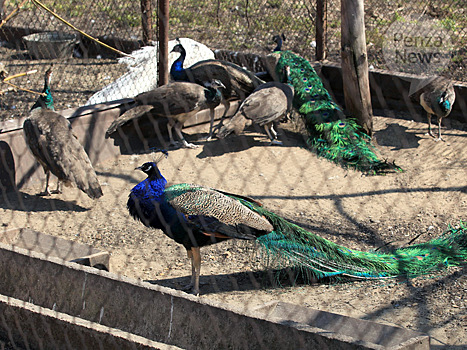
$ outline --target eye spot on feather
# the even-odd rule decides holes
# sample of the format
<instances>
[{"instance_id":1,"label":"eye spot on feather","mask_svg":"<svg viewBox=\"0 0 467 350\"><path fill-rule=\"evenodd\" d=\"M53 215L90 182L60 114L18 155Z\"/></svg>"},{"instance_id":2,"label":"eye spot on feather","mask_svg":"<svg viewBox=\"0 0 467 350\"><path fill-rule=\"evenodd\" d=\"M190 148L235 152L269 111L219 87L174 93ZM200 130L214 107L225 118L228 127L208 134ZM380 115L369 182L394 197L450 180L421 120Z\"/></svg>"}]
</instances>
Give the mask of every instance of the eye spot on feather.
<instances>
[{"instance_id":1,"label":"eye spot on feather","mask_svg":"<svg viewBox=\"0 0 467 350\"><path fill-rule=\"evenodd\" d=\"M341 128L345 127L346 123L345 122L341 122L337 125Z\"/></svg>"}]
</instances>

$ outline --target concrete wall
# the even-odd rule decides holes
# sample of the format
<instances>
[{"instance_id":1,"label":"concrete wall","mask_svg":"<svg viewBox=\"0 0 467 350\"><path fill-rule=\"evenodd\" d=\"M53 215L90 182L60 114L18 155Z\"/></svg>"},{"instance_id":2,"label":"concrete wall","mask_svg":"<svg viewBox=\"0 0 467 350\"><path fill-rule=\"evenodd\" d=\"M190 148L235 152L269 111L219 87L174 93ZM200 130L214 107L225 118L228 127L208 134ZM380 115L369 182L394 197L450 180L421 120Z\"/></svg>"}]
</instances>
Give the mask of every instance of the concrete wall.
<instances>
[{"instance_id":1,"label":"concrete wall","mask_svg":"<svg viewBox=\"0 0 467 350\"><path fill-rule=\"evenodd\" d=\"M0 269L2 277L0 281L0 312L0 336L12 338L21 344L26 340L34 345L41 341L60 344L69 340L63 334L73 333L73 324L82 338L74 334L73 342L85 342L87 347L70 347L94 349L91 341L107 336L106 345L120 330L124 336L114 341L123 341L135 334L138 344L150 344L144 340L162 343L188 349L380 349L388 348L407 349L429 349L429 337L412 331L283 303L270 304L255 310L241 311L202 297L197 297L178 291L68 262L38 253L0 243ZM47 322L45 326L37 327L41 322ZM104 326L110 329L106 334ZM44 333L39 331L49 329Z\"/></svg>"}]
</instances>

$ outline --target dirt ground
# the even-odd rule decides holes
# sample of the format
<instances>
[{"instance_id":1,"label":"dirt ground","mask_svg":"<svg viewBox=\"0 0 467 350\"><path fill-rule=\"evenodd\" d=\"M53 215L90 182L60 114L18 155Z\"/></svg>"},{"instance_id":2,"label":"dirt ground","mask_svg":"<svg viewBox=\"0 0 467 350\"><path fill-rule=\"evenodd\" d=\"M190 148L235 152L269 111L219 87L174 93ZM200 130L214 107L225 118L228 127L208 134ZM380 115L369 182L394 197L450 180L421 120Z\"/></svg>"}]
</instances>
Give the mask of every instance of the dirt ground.
<instances>
[{"instance_id":1,"label":"dirt ground","mask_svg":"<svg viewBox=\"0 0 467 350\"><path fill-rule=\"evenodd\" d=\"M170 183L191 182L250 196L259 200L269 209L328 239L353 249L374 250L386 244L397 246L406 244L418 235L416 243L428 240L441 234L449 224L455 225L467 217L467 152L467 132L455 127L442 131L447 142L435 142L425 135L427 123L378 115L374 119L379 151L383 158L396 161L406 172L382 176L365 176L358 172L344 169L316 156L304 148L303 140L291 124L281 131L280 137L284 142L284 146L271 146L263 134L249 128L244 136L206 142L196 140L207 133L207 126L196 130L187 129L188 138L201 146L196 149L180 149L169 151L169 157L160 163L161 171ZM404 327L429 334L434 348L467 349L467 266L451 268L443 273L409 280L337 283L294 284L282 279L280 287L263 264L252 242L230 241L202 249L201 298L208 298L246 309L277 300L382 323ZM158 231L147 228L130 218L126 209L126 202L130 189L145 177L133 168L157 157L156 152L122 156L95 166L104 191L104 197L93 201L74 188L65 188L64 193L47 198L34 196L41 190L41 185L21 190L20 198L12 194L0 209L2 224L4 228L25 227L85 243L111 252L111 267L113 272L178 289L189 281L190 267L184 249Z\"/></svg>"},{"instance_id":2,"label":"dirt ground","mask_svg":"<svg viewBox=\"0 0 467 350\"><path fill-rule=\"evenodd\" d=\"M375 138L382 157L394 161L406 171L382 176L366 176L352 170L346 170L308 151L295 124L284 125L279 134L284 146L271 146L263 133L248 128L244 136L206 142L196 140L207 133L207 126L196 129L186 129L188 139L200 145L197 149L170 150L169 158L160 163L161 171L170 183L190 182L250 196L262 202L264 206L311 231L346 247L367 251L386 246L402 246L415 238L415 243L426 241L441 234L449 224L456 225L462 220L467 220L467 132L465 126L453 121L442 131L446 142L435 142L426 135L427 127L424 115L414 119L397 111L397 119L389 112L376 111L374 120ZM286 278L278 282L264 265L254 244L250 242L230 241L202 249L201 298L208 298L246 309L277 300L363 319L407 328L430 334L433 348L467 349L467 266L452 268L442 273L409 280L336 283L292 284ZM88 244L111 252L111 268L113 272L177 289L188 283L191 270L184 249L158 231L147 228L130 218L125 206L130 189L144 178L144 174L133 169L146 161L155 160L156 152L123 156L95 165L104 193L103 198L93 201L75 188L65 188L64 193L46 198L34 195L42 190L42 185L20 189L19 196L13 193L0 200L0 217L2 229L24 227ZM76 61L56 63L63 75L67 69L72 79L59 78L53 88L58 110L83 103L95 90L95 84L88 79L90 75L102 81L101 87L121 75L123 67L104 60L96 61L96 66L86 66ZM23 115L37 97L18 92L2 96L1 120ZM42 72L49 63L44 61L33 63L15 57L8 48L0 48L0 55L5 55L10 74L38 67ZM32 88L39 90L42 86L42 77L36 77ZM106 65L112 65L114 69L101 69Z\"/></svg>"}]
</instances>

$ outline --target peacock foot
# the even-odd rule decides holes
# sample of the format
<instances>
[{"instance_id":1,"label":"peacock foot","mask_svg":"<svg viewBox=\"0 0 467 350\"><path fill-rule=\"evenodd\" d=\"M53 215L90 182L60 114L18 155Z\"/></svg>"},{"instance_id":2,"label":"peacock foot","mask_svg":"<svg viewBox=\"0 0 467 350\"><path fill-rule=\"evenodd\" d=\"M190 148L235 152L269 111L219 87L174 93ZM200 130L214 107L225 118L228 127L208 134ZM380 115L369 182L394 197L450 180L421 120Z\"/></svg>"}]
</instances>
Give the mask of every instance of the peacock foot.
<instances>
[{"instance_id":1,"label":"peacock foot","mask_svg":"<svg viewBox=\"0 0 467 350\"><path fill-rule=\"evenodd\" d=\"M199 288L195 288L193 284L194 283L189 283L189 284L183 287L182 286L182 291L186 292L190 294L192 294L196 296L199 296Z\"/></svg>"}]
</instances>

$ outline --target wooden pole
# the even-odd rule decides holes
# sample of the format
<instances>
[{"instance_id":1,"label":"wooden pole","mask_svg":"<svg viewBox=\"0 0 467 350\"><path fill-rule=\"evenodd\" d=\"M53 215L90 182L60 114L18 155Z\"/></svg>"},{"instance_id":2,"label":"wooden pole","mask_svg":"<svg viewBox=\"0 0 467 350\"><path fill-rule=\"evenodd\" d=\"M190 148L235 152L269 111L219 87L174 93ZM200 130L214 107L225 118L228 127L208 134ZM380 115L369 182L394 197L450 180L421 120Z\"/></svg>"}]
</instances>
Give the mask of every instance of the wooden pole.
<instances>
[{"instance_id":1,"label":"wooden pole","mask_svg":"<svg viewBox=\"0 0 467 350\"><path fill-rule=\"evenodd\" d=\"M371 99L369 80L364 19L364 0L341 0L341 33L341 51L343 82L343 86L346 108L362 127L365 132L371 137L373 132L373 125Z\"/></svg>"},{"instance_id":2,"label":"wooden pole","mask_svg":"<svg viewBox=\"0 0 467 350\"><path fill-rule=\"evenodd\" d=\"M316 60L320 61L326 59L326 41L327 19L327 0L317 0L316 25Z\"/></svg>"},{"instance_id":3,"label":"wooden pole","mask_svg":"<svg viewBox=\"0 0 467 350\"><path fill-rule=\"evenodd\" d=\"M151 0L141 0L141 13L143 37L143 44L145 45L149 45L152 40L153 42L152 19L152 4Z\"/></svg>"},{"instance_id":4,"label":"wooden pole","mask_svg":"<svg viewBox=\"0 0 467 350\"><path fill-rule=\"evenodd\" d=\"M167 84L169 80L168 55L169 57L168 46L169 20L169 0L159 0L158 17L159 43L158 51L159 53L158 69L159 75L158 85L161 86Z\"/></svg>"}]
</instances>

